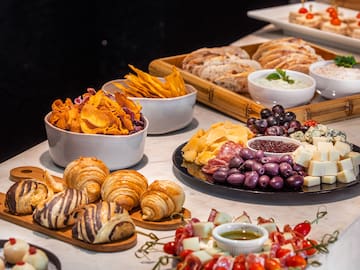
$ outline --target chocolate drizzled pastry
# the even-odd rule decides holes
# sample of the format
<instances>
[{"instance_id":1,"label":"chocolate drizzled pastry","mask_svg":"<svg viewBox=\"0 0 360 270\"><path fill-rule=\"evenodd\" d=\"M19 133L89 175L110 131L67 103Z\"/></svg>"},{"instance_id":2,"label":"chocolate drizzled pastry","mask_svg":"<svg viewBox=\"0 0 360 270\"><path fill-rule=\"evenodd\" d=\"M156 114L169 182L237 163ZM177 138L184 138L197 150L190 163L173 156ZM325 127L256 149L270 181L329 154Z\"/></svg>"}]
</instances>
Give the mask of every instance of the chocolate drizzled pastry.
<instances>
[{"instance_id":1,"label":"chocolate drizzled pastry","mask_svg":"<svg viewBox=\"0 0 360 270\"><path fill-rule=\"evenodd\" d=\"M5 197L5 206L8 211L12 214L19 215L23 215L32 214L36 206L41 202L49 198L53 195L53 190L43 182L39 181L35 179L26 179L14 183L8 190Z\"/></svg>"},{"instance_id":2,"label":"chocolate drizzled pastry","mask_svg":"<svg viewBox=\"0 0 360 270\"><path fill-rule=\"evenodd\" d=\"M128 238L135 233L135 226L127 211L119 203L104 201L99 201L99 202L86 205L78 213L76 222L72 230L72 237L90 243L103 243L116 241Z\"/></svg>"},{"instance_id":3,"label":"chocolate drizzled pastry","mask_svg":"<svg viewBox=\"0 0 360 270\"><path fill-rule=\"evenodd\" d=\"M68 188L63 191L56 194L49 199L38 204L33 213L33 217L34 221L43 226L52 229L60 229L74 224L75 222L76 210L82 206L88 203L88 198L85 192L77 190L72 188Z\"/></svg>"}]
</instances>

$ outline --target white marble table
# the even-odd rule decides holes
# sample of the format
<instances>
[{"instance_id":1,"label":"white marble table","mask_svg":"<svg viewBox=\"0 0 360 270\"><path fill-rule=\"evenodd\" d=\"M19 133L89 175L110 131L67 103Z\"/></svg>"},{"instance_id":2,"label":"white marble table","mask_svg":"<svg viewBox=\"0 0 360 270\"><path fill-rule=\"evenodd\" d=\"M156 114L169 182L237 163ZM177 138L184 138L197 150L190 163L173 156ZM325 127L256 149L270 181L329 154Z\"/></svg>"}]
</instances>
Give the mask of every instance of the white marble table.
<instances>
[{"instance_id":1,"label":"white marble table","mask_svg":"<svg viewBox=\"0 0 360 270\"><path fill-rule=\"evenodd\" d=\"M185 207L191 211L193 216L206 220L212 207L235 216L239 215L245 210L255 221L258 216L272 217L281 225L288 223L293 225L305 219L313 219L319 207L326 207L328 214L318 225L314 225L311 235L316 239L320 238L324 233L332 233L335 229L340 231L341 240L336 243L328 256L320 255L319 259L324 263L320 269L341 269L336 267L335 261L343 266L342 269L357 269L357 265L353 265L359 257L360 251L353 248L358 243L353 239L359 239L360 233L360 227L358 219L360 215L359 207L360 203L360 185L353 186L344 192L331 193L325 196L312 196L296 199L280 200L275 196L263 199L259 196L246 197L246 199L215 196L192 186L178 177L173 167L172 156L175 149L182 143L188 140L198 128L208 129L215 122L227 120L237 123L240 122L197 103L193 123L183 130L171 134L160 136L148 136L145 147L145 155L141 163L134 168L146 176L150 182L156 179L170 179L179 182L184 188L186 195ZM104 269L151 269L154 263L145 259L137 259L133 253L148 239L139 234L137 246L125 251L109 253L93 252L79 248L47 236L13 224L0 219L0 239L6 239L14 236L43 247L55 253L61 261L63 269L85 269L89 270ZM5 193L12 183L9 179L9 170L15 167L28 165L41 167L56 175L61 175L63 170L52 163L48 151L47 140L38 145L2 163L0 167L0 192ZM360 117L348 120L329 124L329 126L343 130L348 134L349 140L360 146L360 138L359 131ZM256 33L238 41L251 43L266 39L271 33L264 34ZM173 231L155 232L159 236L173 236ZM150 258L155 259L162 254L154 252ZM147 230L139 228L140 231L148 232Z\"/></svg>"}]
</instances>

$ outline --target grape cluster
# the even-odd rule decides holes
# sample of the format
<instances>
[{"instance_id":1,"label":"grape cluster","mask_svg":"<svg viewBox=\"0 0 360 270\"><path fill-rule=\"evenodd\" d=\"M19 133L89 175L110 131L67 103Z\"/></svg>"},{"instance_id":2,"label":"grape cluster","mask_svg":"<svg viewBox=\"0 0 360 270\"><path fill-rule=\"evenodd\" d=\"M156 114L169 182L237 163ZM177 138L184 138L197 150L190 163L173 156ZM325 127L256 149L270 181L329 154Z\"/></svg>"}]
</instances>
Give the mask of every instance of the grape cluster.
<instances>
[{"instance_id":1,"label":"grape cluster","mask_svg":"<svg viewBox=\"0 0 360 270\"><path fill-rule=\"evenodd\" d=\"M309 126L302 125L296 118L296 114L291 111L286 111L282 105L276 104L271 109L265 108L260 111L260 119L253 117L247 118L247 126L254 134L259 135L283 136L287 136L297 131L301 131L305 133Z\"/></svg>"},{"instance_id":2,"label":"grape cluster","mask_svg":"<svg viewBox=\"0 0 360 270\"><path fill-rule=\"evenodd\" d=\"M245 147L240 149L239 153L235 154L230 160L227 166L223 166L217 169L212 175L213 182L217 184L227 185L249 189L268 189L277 190L286 189L295 190L300 189L303 184L305 175L306 175L304 167L294 163L291 155L285 154L281 157L275 156L264 156L264 152L260 150L255 151Z\"/></svg>"}]
</instances>

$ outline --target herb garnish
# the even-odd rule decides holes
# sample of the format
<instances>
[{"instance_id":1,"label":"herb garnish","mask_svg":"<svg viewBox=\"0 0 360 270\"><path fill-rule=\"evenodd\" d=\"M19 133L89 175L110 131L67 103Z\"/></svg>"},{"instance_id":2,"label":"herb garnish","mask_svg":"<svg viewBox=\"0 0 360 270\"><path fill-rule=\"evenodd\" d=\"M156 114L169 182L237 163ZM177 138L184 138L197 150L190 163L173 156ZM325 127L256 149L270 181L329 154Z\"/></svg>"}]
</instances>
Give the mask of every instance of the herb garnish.
<instances>
[{"instance_id":1,"label":"herb garnish","mask_svg":"<svg viewBox=\"0 0 360 270\"><path fill-rule=\"evenodd\" d=\"M268 80L277 80L281 79L285 81L290 84L293 84L294 82L294 80L289 77L284 70L278 68L277 67L276 72L270 74L265 78Z\"/></svg>"},{"instance_id":2,"label":"herb garnish","mask_svg":"<svg viewBox=\"0 0 360 270\"><path fill-rule=\"evenodd\" d=\"M338 66L344 66L342 67L352 68L357 62L354 56L341 56L337 55L334 59L335 64Z\"/></svg>"}]
</instances>

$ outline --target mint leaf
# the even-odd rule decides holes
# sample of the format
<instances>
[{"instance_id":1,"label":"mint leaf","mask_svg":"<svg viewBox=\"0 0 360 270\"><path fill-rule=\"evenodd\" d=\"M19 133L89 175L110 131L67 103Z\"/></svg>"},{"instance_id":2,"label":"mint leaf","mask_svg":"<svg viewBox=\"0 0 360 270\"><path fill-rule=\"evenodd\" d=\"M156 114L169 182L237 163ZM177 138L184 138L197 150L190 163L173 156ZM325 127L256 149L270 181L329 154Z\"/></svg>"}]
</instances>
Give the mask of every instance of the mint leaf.
<instances>
[{"instance_id":1,"label":"mint leaf","mask_svg":"<svg viewBox=\"0 0 360 270\"><path fill-rule=\"evenodd\" d=\"M268 80L276 80L281 79L281 76L277 73L273 73L269 74L266 78Z\"/></svg>"},{"instance_id":2,"label":"mint leaf","mask_svg":"<svg viewBox=\"0 0 360 270\"><path fill-rule=\"evenodd\" d=\"M351 68L356 64L357 64L356 60L355 60L354 56L341 56L337 55L334 59L335 64L338 66L342 66L344 67Z\"/></svg>"},{"instance_id":3,"label":"mint leaf","mask_svg":"<svg viewBox=\"0 0 360 270\"><path fill-rule=\"evenodd\" d=\"M289 77L284 70L278 68L277 67L276 72L270 74L265 78L268 80L276 80L281 79L285 81L290 84L293 84L294 82L294 80Z\"/></svg>"}]
</instances>

